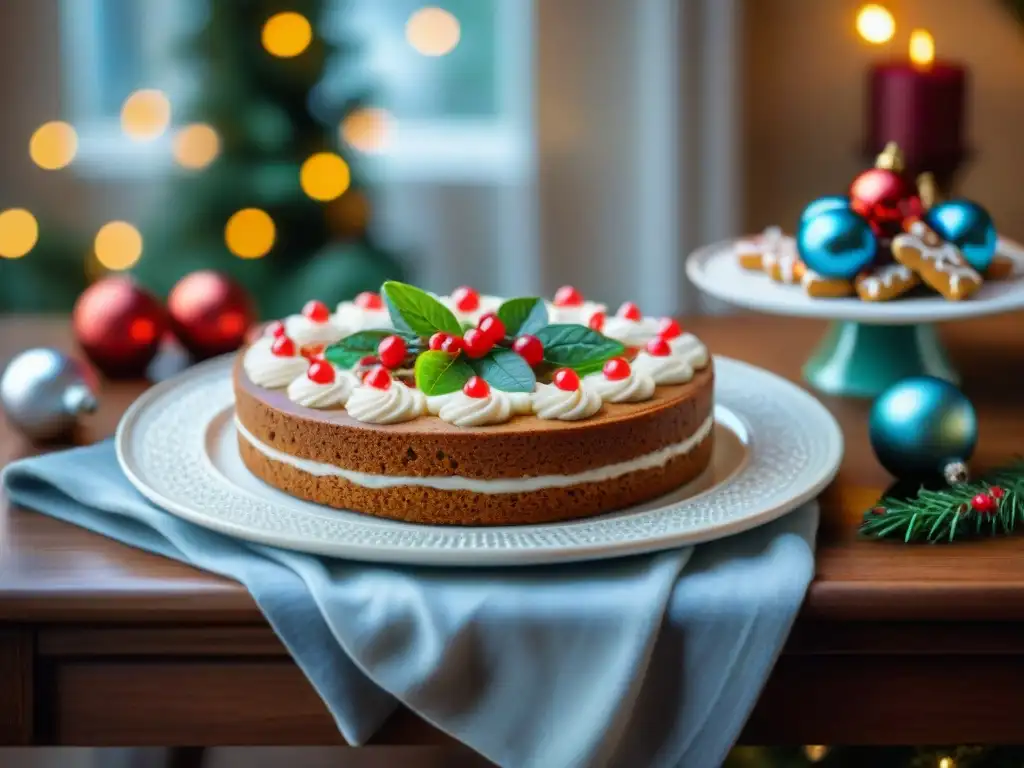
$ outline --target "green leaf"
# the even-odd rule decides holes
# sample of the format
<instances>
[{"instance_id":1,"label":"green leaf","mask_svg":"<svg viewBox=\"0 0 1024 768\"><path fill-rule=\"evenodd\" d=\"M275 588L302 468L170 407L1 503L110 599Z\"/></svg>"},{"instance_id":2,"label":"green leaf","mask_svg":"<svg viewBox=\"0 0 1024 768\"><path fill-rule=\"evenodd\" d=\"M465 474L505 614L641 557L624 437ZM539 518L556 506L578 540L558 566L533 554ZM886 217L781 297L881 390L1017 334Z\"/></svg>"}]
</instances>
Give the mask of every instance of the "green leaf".
<instances>
[{"instance_id":1,"label":"green leaf","mask_svg":"<svg viewBox=\"0 0 1024 768\"><path fill-rule=\"evenodd\" d=\"M625 350L624 345L617 341L608 338L596 331L582 325L566 324L554 324L538 329L534 334L544 346L544 362L557 367L569 367L581 372L592 372L610 358L624 354Z\"/></svg>"},{"instance_id":2,"label":"green leaf","mask_svg":"<svg viewBox=\"0 0 1024 768\"><path fill-rule=\"evenodd\" d=\"M414 286L394 281L386 281L382 287L382 293L386 299L392 321L399 329L406 329L420 336L429 336L439 331L461 336L462 328L454 314L438 300L426 292Z\"/></svg>"},{"instance_id":3,"label":"green leaf","mask_svg":"<svg viewBox=\"0 0 1024 768\"><path fill-rule=\"evenodd\" d=\"M414 372L416 385L426 396L442 395L457 391L474 375L474 370L460 357L453 357L444 351L432 350L420 354L416 359Z\"/></svg>"},{"instance_id":4,"label":"green leaf","mask_svg":"<svg viewBox=\"0 0 1024 768\"><path fill-rule=\"evenodd\" d=\"M496 389L508 392L533 392L536 384L536 379L533 370L519 354L511 350L502 348L495 348L485 356L469 363L474 371Z\"/></svg>"},{"instance_id":5,"label":"green leaf","mask_svg":"<svg viewBox=\"0 0 1024 768\"><path fill-rule=\"evenodd\" d=\"M338 367L347 369L354 367L363 357L376 354L377 348L382 339L391 335L397 335L403 338L410 349L414 352L420 343L419 337L401 331L388 329L374 329L358 332L346 337L327 347L324 352L325 359Z\"/></svg>"},{"instance_id":6,"label":"green leaf","mask_svg":"<svg viewBox=\"0 0 1024 768\"><path fill-rule=\"evenodd\" d=\"M502 321L508 335L532 334L548 325L548 316L545 304L542 299L534 297L513 298L502 303L497 312L498 316Z\"/></svg>"}]
</instances>

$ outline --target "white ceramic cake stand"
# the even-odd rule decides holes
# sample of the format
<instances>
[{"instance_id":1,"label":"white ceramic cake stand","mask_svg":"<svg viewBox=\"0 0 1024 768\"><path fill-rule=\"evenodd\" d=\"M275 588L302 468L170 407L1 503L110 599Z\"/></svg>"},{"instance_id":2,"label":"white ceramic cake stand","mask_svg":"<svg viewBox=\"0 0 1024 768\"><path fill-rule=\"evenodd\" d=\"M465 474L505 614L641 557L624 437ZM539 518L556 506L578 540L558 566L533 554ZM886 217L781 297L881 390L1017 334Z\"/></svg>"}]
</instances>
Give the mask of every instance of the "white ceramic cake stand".
<instances>
[{"instance_id":1,"label":"white ceramic cake stand","mask_svg":"<svg viewBox=\"0 0 1024 768\"><path fill-rule=\"evenodd\" d=\"M230 358L206 362L148 390L124 415L116 435L117 456L129 480L155 504L198 525L251 541L323 555L368 561L455 566L509 566L609 558L680 547L737 533L775 519L817 495L833 477L842 458L843 444L840 428L825 408L806 392L773 374L737 361L716 357L716 446L710 469L697 481L653 502L587 520L544 525L482 528L416 525L375 518L300 501L262 483L247 471L239 456L233 413Z\"/></svg>"},{"instance_id":2,"label":"white ceramic cake stand","mask_svg":"<svg viewBox=\"0 0 1024 768\"><path fill-rule=\"evenodd\" d=\"M895 299L887 302L865 302L855 297L838 299L810 298L801 286L777 283L763 273L741 269L734 253L735 240L721 242L696 250L686 261L686 274L701 290L730 304L766 313L832 320L825 337L803 368L804 378L818 390L830 394L857 397L875 397L896 381L914 375L927 374L958 383L960 379L945 353L932 324L1003 313L1024 308L1024 246L1001 237L997 250L1016 261L1015 276L1007 280L986 282L973 297L959 302L949 301L936 294Z\"/></svg>"}]
</instances>

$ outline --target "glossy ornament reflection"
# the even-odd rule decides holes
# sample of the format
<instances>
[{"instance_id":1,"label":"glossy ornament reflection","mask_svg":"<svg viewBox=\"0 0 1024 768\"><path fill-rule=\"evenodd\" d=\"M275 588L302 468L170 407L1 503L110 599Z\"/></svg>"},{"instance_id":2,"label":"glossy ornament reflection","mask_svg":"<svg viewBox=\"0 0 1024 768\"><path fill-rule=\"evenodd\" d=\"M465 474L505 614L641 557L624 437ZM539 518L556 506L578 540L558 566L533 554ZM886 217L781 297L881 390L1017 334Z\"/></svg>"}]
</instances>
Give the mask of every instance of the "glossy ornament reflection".
<instances>
[{"instance_id":1,"label":"glossy ornament reflection","mask_svg":"<svg viewBox=\"0 0 1024 768\"><path fill-rule=\"evenodd\" d=\"M956 245L967 260L976 270L985 271L992 262L996 249L998 237L996 229L990 214L980 205L972 201L964 199L955 199L936 204L927 214L926 221L943 239Z\"/></svg>"},{"instance_id":2,"label":"glossy ornament reflection","mask_svg":"<svg viewBox=\"0 0 1024 768\"><path fill-rule=\"evenodd\" d=\"M798 250L802 261L813 271L825 277L840 279L850 279L870 264L875 256L877 247L877 240L867 220L850 210L832 209L818 214L801 223L796 238Z\"/></svg>"}]
</instances>

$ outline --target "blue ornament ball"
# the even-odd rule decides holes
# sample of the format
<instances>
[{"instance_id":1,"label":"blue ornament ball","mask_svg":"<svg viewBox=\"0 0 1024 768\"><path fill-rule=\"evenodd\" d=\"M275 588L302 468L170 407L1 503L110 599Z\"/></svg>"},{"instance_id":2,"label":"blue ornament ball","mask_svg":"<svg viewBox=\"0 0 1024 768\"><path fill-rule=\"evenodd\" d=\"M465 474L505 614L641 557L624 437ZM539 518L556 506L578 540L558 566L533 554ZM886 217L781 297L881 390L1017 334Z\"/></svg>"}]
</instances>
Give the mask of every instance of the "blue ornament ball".
<instances>
[{"instance_id":1,"label":"blue ornament ball","mask_svg":"<svg viewBox=\"0 0 1024 768\"><path fill-rule=\"evenodd\" d=\"M972 404L952 383L933 377L921 376L904 379L891 386L875 400L870 414L869 431L871 445L880 463L896 478L928 478L942 475L947 466L955 462L965 462L972 456L977 440L977 418Z\"/></svg>"},{"instance_id":2,"label":"blue ornament ball","mask_svg":"<svg viewBox=\"0 0 1024 768\"><path fill-rule=\"evenodd\" d=\"M850 210L850 204L849 197L838 195L829 195L814 200L806 206L801 214L799 222L801 225L805 222L821 213L834 210Z\"/></svg>"},{"instance_id":3,"label":"blue ornament ball","mask_svg":"<svg viewBox=\"0 0 1024 768\"><path fill-rule=\"evenodd\" d=\"M800 223L796 238L798 250L803 262L813 271L827 278L850 279L870 264L875 257L877 245L876 237L867 221L851 210L834 208L820 212Z\"/></svg>"},{"instance_id":4,"label":"blue ornament ball","mask_svg":"<svg viewBox=\"0 0 1024 768\"><path fill-rule=\"evenodd\" d=\"M983 207L972 201L964 199L955 199L936 204L926 215L926 221L943 239L956 245L970 264L979 271L984 271L991 263L995 253L998 238L996 228L990 215Z\"/></svg>"}]
</instances>

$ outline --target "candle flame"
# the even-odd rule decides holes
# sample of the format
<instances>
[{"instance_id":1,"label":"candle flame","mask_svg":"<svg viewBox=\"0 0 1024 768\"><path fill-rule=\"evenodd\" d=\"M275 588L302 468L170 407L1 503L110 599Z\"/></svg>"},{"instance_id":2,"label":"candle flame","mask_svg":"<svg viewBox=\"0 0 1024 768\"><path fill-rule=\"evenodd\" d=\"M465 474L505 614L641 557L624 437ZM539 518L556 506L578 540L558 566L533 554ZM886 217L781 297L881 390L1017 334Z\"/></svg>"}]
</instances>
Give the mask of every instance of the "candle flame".
<instances>
[{"instance_id":1,"label":"candle flame","mask_svg":"<svg viewBox=\"0 0 1024 768\"><path fill-rule=\"evenodd\" d=\"M856 28L861 37L866 41L873 44L882 44L887 42L895 35L895 19L889 10L884 6L874 3L869 3L860 8L856 20Z\"/></svg>"},{"instance_id":2,"label":"candle flame","mask_svg":"<svg viewBox=\"0 0 1024 768\"><path fill-rule=\"evenodd\" d=\"M923 29L916 29L912 31L910 38L909 54L911 62L918 68L927 68L933 63L935 56L935 46L933 37L929 32Z\"/></svg>"}]
</instances>

